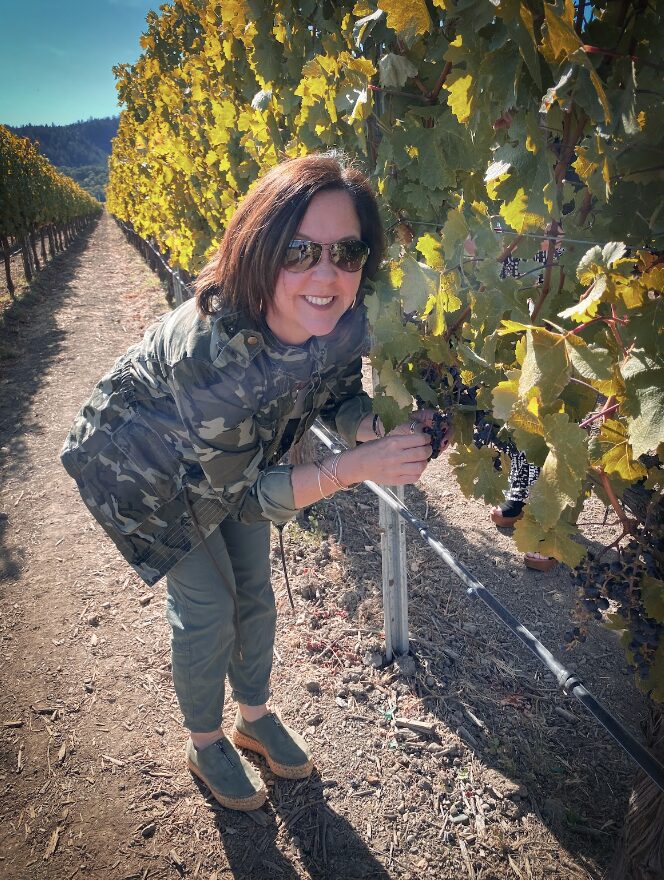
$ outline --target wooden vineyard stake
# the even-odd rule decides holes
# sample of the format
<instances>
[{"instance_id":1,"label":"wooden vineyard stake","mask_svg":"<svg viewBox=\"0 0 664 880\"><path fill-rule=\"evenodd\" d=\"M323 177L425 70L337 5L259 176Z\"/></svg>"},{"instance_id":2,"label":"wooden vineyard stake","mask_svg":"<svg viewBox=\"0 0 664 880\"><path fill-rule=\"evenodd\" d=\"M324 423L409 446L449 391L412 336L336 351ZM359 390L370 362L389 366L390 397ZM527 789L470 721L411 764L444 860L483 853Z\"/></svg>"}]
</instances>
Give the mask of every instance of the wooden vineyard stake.
<instances>
[{"instance_id":1,"label":"wooden vineyard stake","mask_svg":"<svg viewBox=\"0 0 664 880\"><path fill-rule=\"evenodd\" d=\"M409 647L407 581L405 520L387 505L383 500L379 500L379 521L381 532L382 570L382 581L386 659L389 663L395 655L407 654ZM400 500L404 501L404 486L389 487Z\"/></svg>"}]
</instances>

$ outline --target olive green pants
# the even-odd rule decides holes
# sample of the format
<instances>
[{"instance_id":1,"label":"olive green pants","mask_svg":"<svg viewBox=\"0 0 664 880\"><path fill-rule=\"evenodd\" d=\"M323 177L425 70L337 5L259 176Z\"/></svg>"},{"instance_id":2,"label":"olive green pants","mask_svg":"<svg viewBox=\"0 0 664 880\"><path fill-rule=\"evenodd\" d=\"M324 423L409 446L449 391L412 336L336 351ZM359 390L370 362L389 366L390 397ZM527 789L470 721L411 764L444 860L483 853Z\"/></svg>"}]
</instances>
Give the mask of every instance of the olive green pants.
<instances>
[{"instance_id":1,"label":"olive green pants","mask_svg":"<svg viewBox=\"0 0 664 880\"><path fill-rule=\"evenodd\" d=\"M172 629L171 649L174 686L186 728L197 733L213 731L222 723L226 675L231 685L233 698L242 704L259 705L268 699L276 619L275 601L270 581L269 543L270 523L245 524L227 519L205 540L210 553L201 544L174 566L167 576L167 617ZM237 591L242 656L234 649L236 640L233 600L216 567L220 567Z\"/></svg>"}]
</instances>

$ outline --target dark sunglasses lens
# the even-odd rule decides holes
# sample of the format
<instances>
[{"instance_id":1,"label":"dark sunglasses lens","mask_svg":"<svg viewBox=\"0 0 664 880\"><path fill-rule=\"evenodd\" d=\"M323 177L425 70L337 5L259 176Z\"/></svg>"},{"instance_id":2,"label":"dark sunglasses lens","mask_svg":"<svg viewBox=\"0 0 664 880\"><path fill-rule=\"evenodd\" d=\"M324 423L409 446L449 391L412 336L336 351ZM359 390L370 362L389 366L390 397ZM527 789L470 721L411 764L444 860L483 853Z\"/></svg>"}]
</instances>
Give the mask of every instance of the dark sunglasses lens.
<instances>
[{"instance_id":1,"label":"dark sunglasses lens","mask_svg":"<svg viewBox=\"0 0 664 880\"><path fill-rule=\"evenodd\" d=\"M315 242L295 240L288 245L284 261L284 266L288 271L297 272L301 272L306 271L318 262L320 258L322 250L321 246Z\"/></svg>"},{"instance_id":2,"label":"dark sunglasses lens","mask_svg":"<svg viewBox=\"0 0 664 880\"><path fill-rule=\"evenodd\" d=\"M351 272L359 271L365 264L369 255L369 248L363 241L356 240L345 241L339 242L331 246L330 253L331 258L338 267L344 271Z\"/></svg>"}]
</instances>

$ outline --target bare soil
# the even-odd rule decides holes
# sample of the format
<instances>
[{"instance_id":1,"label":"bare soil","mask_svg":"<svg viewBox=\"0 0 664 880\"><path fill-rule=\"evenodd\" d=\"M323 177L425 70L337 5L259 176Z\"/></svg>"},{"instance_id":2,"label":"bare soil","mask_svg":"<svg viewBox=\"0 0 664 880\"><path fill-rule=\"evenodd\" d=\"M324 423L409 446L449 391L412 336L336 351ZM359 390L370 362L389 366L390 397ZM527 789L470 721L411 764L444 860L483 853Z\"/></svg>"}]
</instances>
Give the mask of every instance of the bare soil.
<instances>
[{"instance_id":1,"label":"bare soil","mask_svg":"<svg viewBox=\"0 0 664 880\"><path fill-rule=\"evenodd\" d=\"M260 762L271 794L266 807L249 815L223 810L186 769L183 754L185 736L170 680L169 637L162 584L149 591L127 566L86 511L57 457L73 415L103 372L167 306L162 288L107 215L95 229L45 268L17 305L7 307L0 337L0 711L0 879L25 880L200 878L315 878L319 880L438 878L449 880L602 878L615 848L634 770L628 758L580 707L559 692L552 678L481 605L468 599L458 580L412 531L408 536L411 654L382 669L381 557L376 498L364 487L315 506L285 531L286 553L296 600L295 613L289 607L275 543L273 580L280 612L273 679L274 703L287 721L304 731L315 752L317 769L311 781L276 780ZM637 734L646 707L635 690L616 636L593 621L587 642L565 656L564 635L576 598L564 568L545 574L525 570L508 534L494 529L484 505L460 496L445 458L432 464L419 484L406 490L407 504L456 555ZM604 508L590 503L581 517L588 540L608 543L615 530L602 524Z\"/></svg>"}]
</instances>

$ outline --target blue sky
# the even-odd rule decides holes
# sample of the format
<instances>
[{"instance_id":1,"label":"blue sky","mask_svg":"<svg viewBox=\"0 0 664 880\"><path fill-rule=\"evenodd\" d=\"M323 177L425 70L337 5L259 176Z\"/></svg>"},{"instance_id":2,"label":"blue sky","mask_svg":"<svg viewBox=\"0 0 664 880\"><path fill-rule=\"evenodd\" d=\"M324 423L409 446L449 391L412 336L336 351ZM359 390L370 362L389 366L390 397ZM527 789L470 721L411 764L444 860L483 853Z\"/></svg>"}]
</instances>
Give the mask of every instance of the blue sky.
<instances>
[{"instance_id":1,"label":"blue sky","mask_svg":"<svg viewBox=\"0 0 664 880\"><path fill-rule=\"evenodd\" d=\"M0 0L0 124L66 124L92 117L103 117L119 114L112 65L125 62L133 63L141 52L139 38L146 28L145 17L150 8L156 11L163 0Z\"/></svg>"}]
</instances>

